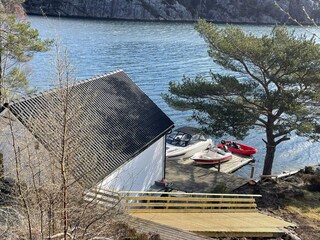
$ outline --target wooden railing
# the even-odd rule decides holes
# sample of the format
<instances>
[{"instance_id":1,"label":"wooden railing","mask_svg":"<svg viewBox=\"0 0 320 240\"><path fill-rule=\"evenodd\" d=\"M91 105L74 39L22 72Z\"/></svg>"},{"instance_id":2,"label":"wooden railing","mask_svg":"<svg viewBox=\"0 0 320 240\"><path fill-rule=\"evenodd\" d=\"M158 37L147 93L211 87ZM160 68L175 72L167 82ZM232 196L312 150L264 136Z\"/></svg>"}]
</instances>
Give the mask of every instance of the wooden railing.
<instances>
[{"instance_id":1,"label":"wooden railing","mask_svg":"<svg viewBox=\"0 0 320 240\"><path fill-rule=\"evenodd\" d=\"M93 201L104 204L109 207L115 207L124 208L129 212L135 213L140 212L249 212L256 211L257 206L254 198L261 197L261 195L235 194L218 194L196 193L158 192L139 192L133 191L123 192L125 191L118 192L99 188L95 188L85 193L85 199L88 201Z\"/></svg>"},{"instance_id":2,"label":"wooden railing","mask_svg":"<svg viewBox=\"0 0 320 240\"><path fill-rule=\"evenodd\" d=\"M100 188L94 188L92 189L91 189L85 193L85 200L90 201L101 203L109 207L121 206L121 198L120 193L116 191L108 190Z\"/></svg>"},{"instance_id":3,"label":"wooden railing","mask_svg":"<svg viewBox=\"0 0 320 240\"><path fill-rule=\"evenodd\" d=\"M132 192L119 192L120 197L122 204L128 211L133 213L136 212L249 212L256 211L257 206L255 202L255 197L261 197L261 195L226 194L214 194L198 193L154 192Z\"/></svg>"}]
</instances>

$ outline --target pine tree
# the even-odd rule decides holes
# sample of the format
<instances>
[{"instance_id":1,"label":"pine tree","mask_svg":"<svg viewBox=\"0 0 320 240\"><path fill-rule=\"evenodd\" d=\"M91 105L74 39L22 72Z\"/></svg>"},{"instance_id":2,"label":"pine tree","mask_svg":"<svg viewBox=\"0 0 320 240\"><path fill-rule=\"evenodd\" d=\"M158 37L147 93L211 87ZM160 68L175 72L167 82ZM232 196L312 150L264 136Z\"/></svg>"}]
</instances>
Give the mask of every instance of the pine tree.
<instances>
[{"instance_id":1,"label":"pine tree","mask_svg":"<svg viewBox=\"0 0 320 240\"><path fill-rule=\"evenodd\" d=\"M319 113L317 107L319 99L320 73L320 45L316 43L314 38L309 38L305 35L298 36L283 26L275 26L271 34L267 34L260 37L252 34L245 34L239 27L229 26L222 28L201 20L196 24L196 29L209 45L209 55L213 61L234 73L229 75L222 75L210 72L209 76L197 76L194 80L185 76L181 83L170 82L169 93L164 96L165 100L173 107L181 109L193 109L193 118L209 133L219 137L228 134L243 139L248 133L249 129L256 128L264 129L266 150L263 175L271 175L277 145L290 139L292 133L307 137L316 141L319 137L317 133L319 122Z\"/></svg>"},{"instance_id":2,"label":"pine tree","mask_svg":"<svg viewBox=\"0 0 320 240\"><path fill-rule=\"evenodd\" d=\"M42 41L37 30L30 27L30 23L25 20L25 15L22 6L22 0L2 0L0 3L0 105L23 93L28 91L29 87L26 75L21 66L21 64L30 60L35 52L46 51L51 43L51 41L47 40Z\"/></svg>"}]
</instances>

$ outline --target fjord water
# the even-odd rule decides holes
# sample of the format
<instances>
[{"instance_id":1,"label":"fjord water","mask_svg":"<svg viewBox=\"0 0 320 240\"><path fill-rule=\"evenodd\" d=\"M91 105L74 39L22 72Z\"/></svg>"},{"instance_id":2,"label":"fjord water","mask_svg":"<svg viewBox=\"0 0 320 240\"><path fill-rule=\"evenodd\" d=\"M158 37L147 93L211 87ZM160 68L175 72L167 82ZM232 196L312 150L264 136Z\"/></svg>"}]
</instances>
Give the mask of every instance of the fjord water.
<instances>
[{"instance_id":1,"label":"fjord water","mask_svg":"<svg viewBox=\"0 0 320 240\"><path fill-rule=\"evenodd\" d=\"M69 58L75 67L75 74L79 81L118 69L123 69L136 84L174 121L177 126L196 124L187 120L191 115L190 111L183 112L170 108L163 100L159 94L167 93L169 81L181 81L183 75L194 77L198 74L208 74L209 70L222 74L227 74L228 72L214 63L207 55L207 45L195 30L193 24L188 23L138 22L76 19L56 18L48 18L33 16L29 16L32 27L37 28L43 38L54 38L59 40L68 51ZM292 139L278 146L275 160L273 173L278 174L284 171L296 170L307 165L320 164L320 144L309 142L305 139L292 135ZM31 86L36 87L41 91L50 88L54 83L54 69L52 65L55 53L52 51L44 53L37 53L32 61L25 66L31 80ZM257 161L255 176L258 177L262 172L264 152L263 132L254 129L243 142L258 148L258 152L255 157ZM244 25L240 27L246 31L259 35L272 31L272 26L259 26ZM237 173L248 176L250 168L246 167ZM294 27L290 27L295 29L297 33L302 33L305 29ZM310 28L311 33L317 29Z\"/></svg>"}]
</instances>

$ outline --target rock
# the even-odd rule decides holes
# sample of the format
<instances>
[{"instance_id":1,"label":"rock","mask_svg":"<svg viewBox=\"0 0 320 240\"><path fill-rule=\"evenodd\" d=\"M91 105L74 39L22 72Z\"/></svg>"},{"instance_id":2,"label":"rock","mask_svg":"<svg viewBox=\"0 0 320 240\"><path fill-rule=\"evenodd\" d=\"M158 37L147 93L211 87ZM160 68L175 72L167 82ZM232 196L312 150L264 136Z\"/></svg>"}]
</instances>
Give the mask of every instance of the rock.
<instances>
[{"instance_id":1,"label":"rock","mask_svg":"<svg viewBox=\"0 0 320 240\"><path fill-rule=\"evenodd\" d=\"M310 166L306 166L304 170L304 173L307 174L314 174L315 172L315 171L314 167Z\"/></svg>"},{"instance_id":2,"label":"rock","mask_svg":"<svg viewBox=\"0 0 320 240\"><path fill-rule=\"evenodd\" d=\"M43 11L46 15L78 17L89 17L111 19L142 20L171 21L197 21L200 17L213 22L234 23L268 24L283 23L294 23L285 12L287 12L301 23L311 23L303 9L318 23L320 22L319 10L319 2L315 0L278 0L277 2L284 12L275 5L274 0L255 0L255 4L251 4L246 0L241 0L237 1L231 0L204 0L200 1L182 0L92 0L88 1L70 0L69 1L59 0L52 1L48 0L27 0L24 5L26 9L27 13L41 15Z\"/></svg>"},{"instance_id":3,"label":"rock","mask_svg":"<svg viewBox=\"0 0 320 240\"><path fill-rule=\"evenodd\" d=\"M320 175L320 166L306 166L304 170L305 175L306 174L319 175Z\"/></svg>"},{"instance_id":4,"label":"rock","mask_svg":"<svg viewBox=\"0 0 320 240\"><path fill-rule=\"evenodd\" d=\"M305 180L303 179L301 174L295 174L290 176L289 176L284 179L285 181L295 185L298 186L303 186L305 184Z\"/></svg>"},{"instance_id":5,"label":"rock","mask_svg":"<svg viewBox=\"0 0 320 240\"><path fill-rule=\"evenodd\" d=\"M286 236L283 238L281 239L296 240L301 240L303 239L299 238L294 230L295 229L289 228L284 228L282 229Z\"/></svg>"},{"instance_id":6,"label":"rock","mask_svg":"<svg viewBox=\"0 0 320 240\"><path fill-rule=\"evenodd\" d=\"M320 176L316 175L311 175L311 177L309 177L308 182L309 183L308 187L310 191L319 191L320 193Z\"/></svg>"},{"instance_id":7,"label":"rock","mask_svg":"<svg viewBox=\"0 0 320 240\"><path fill-rule=\"evenodd\" d=\"M292 188L288 189L285 189L278 192L278 196L281 198L286 199L290 199L299 197L303 197L304 196L304 192L300 189Z\"/></svg>"},{"instance_id":8,"label":"rock","mask_svg":"<svg viewBox=\"0 0 320 240\"><path fill-rule=\"evenodd\" d=\"M320 176L320 166L318 166L316 167L315 168L314 174Z\"/></svg>"}]
</instances>

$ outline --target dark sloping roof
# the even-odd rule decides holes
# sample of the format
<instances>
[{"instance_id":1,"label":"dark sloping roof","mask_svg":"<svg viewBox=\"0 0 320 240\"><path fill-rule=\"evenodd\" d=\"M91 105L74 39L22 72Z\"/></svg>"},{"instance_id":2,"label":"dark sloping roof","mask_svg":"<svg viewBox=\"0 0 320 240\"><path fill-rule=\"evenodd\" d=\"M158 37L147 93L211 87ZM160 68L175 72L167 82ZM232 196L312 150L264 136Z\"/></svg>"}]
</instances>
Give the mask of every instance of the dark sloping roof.
<instances>
[{"instance_id":1,"label":"dark sloping roof","mask_svg":"<svg viewBox=\"0 0 320 240\"><path fill-rule=\"evenodd\" d=\"M36 137L50 152L58 158L63 157L63 150L68 154L68 162L75 177L86 186L90 187L101 180L123 164L134 157L172 128L173 123L130 79L123 71L115 72L80 82L67 88L62 88L43 93L25 100L10 104L10 109L17 117ZM68 145L62 145L65 141Z\"/></svg>"}]
</instances>

